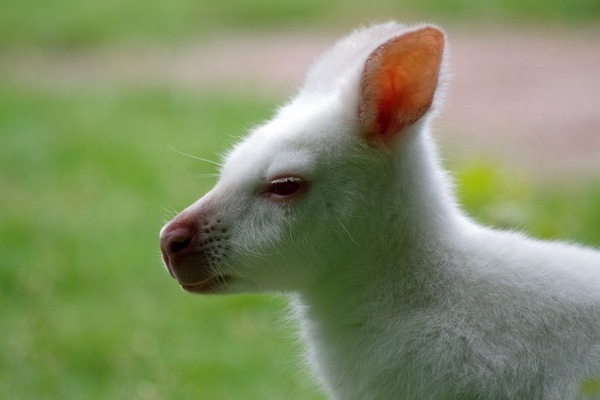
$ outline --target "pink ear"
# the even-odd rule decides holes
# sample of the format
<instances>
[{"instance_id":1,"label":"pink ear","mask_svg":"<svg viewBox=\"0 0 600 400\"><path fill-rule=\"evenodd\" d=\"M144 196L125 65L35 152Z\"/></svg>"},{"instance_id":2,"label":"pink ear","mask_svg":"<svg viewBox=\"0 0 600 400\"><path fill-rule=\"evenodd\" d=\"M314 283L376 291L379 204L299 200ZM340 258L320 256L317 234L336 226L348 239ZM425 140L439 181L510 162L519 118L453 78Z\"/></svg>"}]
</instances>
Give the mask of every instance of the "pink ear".
<instances>
[{"instance_id":1,"label":"pink ear","mask_svg":"<svg viewBox=\"0 0 600 400\"><path fill-rule=\"evenodd\" d=\"M368 140L382 140L386 142L390 140L405 127L415 123L431 106L437 86L444 45L444 35L438 28L426 27L396 37L383 44L373 51L366 62L361 80L359 110L359 121Z\"/></svg>"}]
</instances>

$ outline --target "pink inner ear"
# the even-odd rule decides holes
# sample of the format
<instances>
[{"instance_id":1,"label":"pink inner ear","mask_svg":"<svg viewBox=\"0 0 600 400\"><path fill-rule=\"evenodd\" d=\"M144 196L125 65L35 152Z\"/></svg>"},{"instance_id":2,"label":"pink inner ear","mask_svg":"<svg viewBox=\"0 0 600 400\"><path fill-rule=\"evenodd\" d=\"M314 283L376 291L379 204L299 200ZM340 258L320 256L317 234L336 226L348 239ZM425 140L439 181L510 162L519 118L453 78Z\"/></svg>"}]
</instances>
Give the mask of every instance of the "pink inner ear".
<instances>
[{"instance_id":1,"label":"pink inner ear","mask_svg":"<svg viewBox=\"0 0 600 400\"><path fill-rule=\"evenodd\" d=\"M444 45L444 37L442 32L432 27L426 27L394 38L380 46L372 53L366 62L362 77L359 110L359 117L369 138L389 140L403 128L416 122L431 106L437 86Z\"/></svg>"}]
</instances>

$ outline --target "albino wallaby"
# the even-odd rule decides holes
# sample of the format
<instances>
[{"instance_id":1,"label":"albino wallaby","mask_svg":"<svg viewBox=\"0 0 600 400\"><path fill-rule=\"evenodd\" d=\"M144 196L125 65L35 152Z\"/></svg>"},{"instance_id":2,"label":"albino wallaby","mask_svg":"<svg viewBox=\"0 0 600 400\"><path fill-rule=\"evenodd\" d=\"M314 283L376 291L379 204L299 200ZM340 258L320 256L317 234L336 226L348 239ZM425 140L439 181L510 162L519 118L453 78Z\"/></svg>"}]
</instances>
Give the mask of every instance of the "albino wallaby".
<instances>
[{"instance_id":1,"label":"albino wallaby","mask_svg":"<svg viewBox=\"0 0 600 400\"><path fill-rule=\"evenodd\" d=\"M313 370L332 400L475 399L563 400L584 398L579 389L583 380L600 375L600 252L568 244L533 240L520 233L500 231L480 226L465 215L454 198L451 181L442 168L429 132L429 120L439 106L446 75L445 35L438 27L426 25L404 26L393 22L355 31L321 56L309 70L302 88L273 118L255 129L227 155L216 187L164 226L159 237L166 268L185 290L196 293L283 292L290 295Z\"/></svg>"}]
</instances>

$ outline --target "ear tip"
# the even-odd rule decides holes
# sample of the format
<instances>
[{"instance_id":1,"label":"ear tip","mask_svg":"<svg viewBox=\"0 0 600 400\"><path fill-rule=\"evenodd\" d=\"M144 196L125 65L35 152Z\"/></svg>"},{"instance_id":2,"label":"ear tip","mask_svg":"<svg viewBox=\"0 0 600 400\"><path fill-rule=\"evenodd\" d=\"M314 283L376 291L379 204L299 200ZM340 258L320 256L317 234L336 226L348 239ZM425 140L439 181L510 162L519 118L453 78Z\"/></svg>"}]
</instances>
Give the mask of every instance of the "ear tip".
<instances>
[{"instance_id":1,"label":"ear tip","mask_svg":"<svg viewBox=\"0 0 600 400\"><path fill-rule=\"evenodd\" d=\"M443 46L446 40L446 34L442 29L437 26L428 24L417 30L416 32L420 32L423 38L428 37L435 41L439 46Z\"/></svg>"}]
</instances>

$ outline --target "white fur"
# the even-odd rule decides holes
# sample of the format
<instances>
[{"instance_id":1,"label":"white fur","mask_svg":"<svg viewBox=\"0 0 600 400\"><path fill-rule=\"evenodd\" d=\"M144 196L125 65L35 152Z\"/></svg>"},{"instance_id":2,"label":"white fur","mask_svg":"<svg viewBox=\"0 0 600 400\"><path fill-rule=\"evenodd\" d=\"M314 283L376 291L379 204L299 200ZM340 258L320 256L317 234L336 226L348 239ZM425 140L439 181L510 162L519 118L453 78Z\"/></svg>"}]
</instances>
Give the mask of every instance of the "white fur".
<instances>
[{"instance_id":1,"label":"white fur","mask_svg":"<svg viewBox=\"0 0 600 400\"><path fill-rule=\"evenodd\" d=\"M391 150L367 145L357 127L358 85L366 59L379 44L415 28L390 23L354 32L320 57L310 70L300 93L228 154L216 187L174 220L196 220L228 229L224 250L213 259L202 261L212 272L233 277L219 292L278 291L289 293L307 346L310 364L330 397L337 400L444 399L532 399L559 400L578 399L581 381L600 374L600 252L562 243L537 241L518 233L499 231L483 227L468 219L455 202L451 181L441 167L427 126L431 111L404 132ZM308 189L300 198L280 203L259 195L274 177L300 176L308 182ZM440 85L444 85L445 62ZM437 92L433 111L440 100Z\"/></svg>"}]
</instances>

